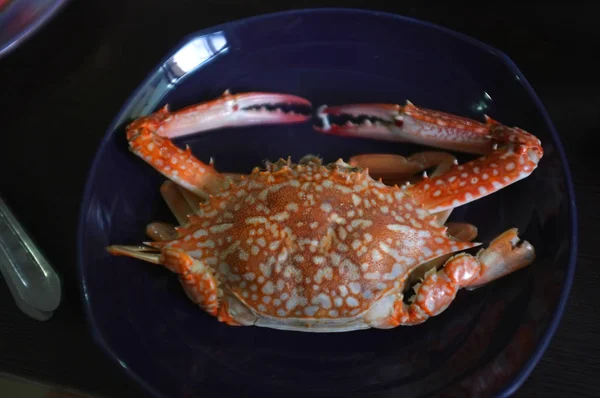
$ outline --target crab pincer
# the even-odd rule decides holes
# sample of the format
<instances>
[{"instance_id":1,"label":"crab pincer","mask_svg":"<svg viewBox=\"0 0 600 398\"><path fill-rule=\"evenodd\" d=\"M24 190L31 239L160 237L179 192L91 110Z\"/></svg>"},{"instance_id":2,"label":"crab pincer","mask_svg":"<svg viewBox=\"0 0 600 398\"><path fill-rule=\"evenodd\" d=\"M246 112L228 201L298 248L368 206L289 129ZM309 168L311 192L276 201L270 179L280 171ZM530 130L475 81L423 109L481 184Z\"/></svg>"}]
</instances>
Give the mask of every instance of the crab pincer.
<instances>
[{"instance_id":1,"label":"crab pincer","mask_svg":"<svg viewBox=\"0 0 600 398\"><path fill-rule=\"evenodd\" d=\"M461 165L455 164L444 172L420 182L407 188L412 196L433 213L454 208L485 196L527 177L533 172L543 155L543 150L540 139L518 127L508 127L487 116L483 122L435 110L418 107L408 101L406 105L386 104L353 104L329 107L323 106L318 109L318 115L321 119L323 126L313 126L320 133L382 140L412 143L483 156ZM334 120L347 119L346 124L336 124Z\"/></svg>"},{"instance_id":2,"label":"crab pincer","mask_svg":"<svg viewBox=\"0 0 600 398\"><path fill-rule=\"evenodd\" d=\"M382 103L362 104L354 104L335 106L321 106L316 113L322 122L322 126L314 126L315 130L327 134L401 142L409 142L448 150L452 150L474 154L487 154L493 151L497 143L493 138L493 127L498 124L486 115L484 123L468 118L440 111L415 106L412 102L408 101L403 105ZM339 121L343 119L347 120L343 124Z\"/></svg>"},{"instance_id":3,"label":"crab pincer","mask_svg":"<svg viewBox=\"0 0 600 398\"><path fill-rule=\"evenodd\" d=\"M131 151L142 158L158 171L171 180L194 193L201 196L218 192L229 185L230 178L215 171L213 167L200 161L193 156L189 147L182 149L176 146L171 140L183 136L228 127L237 127L255 125L300 123L309 120L310 116L295 111L296 108L310 108L311 104L308 100L294 95L260 92L232 94L227 90L222 96L214 100L189 106L174 112L170 111L168 105L147 116L138 118L128 125L126 135Z\"/></svg>"}]
</instances>

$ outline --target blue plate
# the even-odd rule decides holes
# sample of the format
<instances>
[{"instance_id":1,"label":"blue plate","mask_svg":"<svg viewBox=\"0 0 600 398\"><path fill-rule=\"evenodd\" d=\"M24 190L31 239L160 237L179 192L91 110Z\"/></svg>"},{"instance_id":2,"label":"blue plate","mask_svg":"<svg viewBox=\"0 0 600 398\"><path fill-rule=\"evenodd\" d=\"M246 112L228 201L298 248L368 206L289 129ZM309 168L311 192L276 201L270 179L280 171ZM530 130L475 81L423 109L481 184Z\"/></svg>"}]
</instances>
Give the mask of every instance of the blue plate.
<instances>
[{"instance_id":1,"label":"blue plate","mask_svg":"<svg viewBox=\"0 0 600 398\"><path fill-rule=\"evenodd\" d=\"M379 12L322 9L284 12L229 23L190 35L165 57L125 104L99 147L86 185L78 233L78 259L83 296L93 335L98 345L144 388L155 395L174 397L205 396L234 397L250 392L267 396L314 396L359 393L363 397L487 394L509 395L521 385L542 355L560 320L572 281L577 241L574 195L566 159L557 134L541 102L516 66L506 55L475 40L427 23ZM476 224L484 243L513 225L536 247L538 257L533 265L474 292L462 291L447 311L419 326L332 334L286 332L255 327L228 327L207 315L186 298L173 273L137 260L110 256L104 248L111 244L137 244L145 239L144 228L152 220L172 221L159 194L159 184L165 179L128 150L123 125L168 103L174 109L220 96L227 88L236 93L253 90L292 93L309 99L316 105L374 101L403 103L407 98L416 104L482 120L484 113L506 124L520 126L540 137L546 153L534 175L497 193L456 210L451 218ZM367 152L393 152L405 154L424 149L416 146L322 135L313 131L310 124L231 128L178 140L177 145L189 144L197 157L206 162L213 156L220 171L246 173L265 159L319 153L326 161Z\"/></svg>"},{"instance_id":2,"label":"blue plate","mask_svg":"<svg viewBox=\"0 0 600 398\"><path fill-rule=\"evenodd\" d=\"M7 55L34 34L57 14L57 12L63 8L69 0L0 0L0 57Z\"/></svg>"}]
</instances>

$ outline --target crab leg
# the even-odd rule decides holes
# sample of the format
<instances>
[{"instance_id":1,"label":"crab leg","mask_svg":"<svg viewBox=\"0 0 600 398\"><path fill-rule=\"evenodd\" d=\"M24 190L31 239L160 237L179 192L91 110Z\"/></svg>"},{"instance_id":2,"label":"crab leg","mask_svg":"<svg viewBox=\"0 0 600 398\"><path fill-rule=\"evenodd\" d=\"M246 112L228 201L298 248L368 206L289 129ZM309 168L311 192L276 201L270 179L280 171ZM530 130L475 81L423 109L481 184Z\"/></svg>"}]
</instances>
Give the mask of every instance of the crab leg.
<instances>
[{"instance_id":1,"label":"crab leg","mask_svg":"<svg viewBox=\"0 0 600 398\"><path fill-rule=\"evenodd\" d=\"M193 213L194 209L190 201L186 200L184 192L185 190L170 180L167 180L161 185L160 190L163 199L180 225L184 225L188 220L189 215ZM165 241L175 239L178 235L175 225L161 222L154 222L147 225L146 230L146 235L155 241Z\"/></svg>"},{"instance_id":2,"label":"crab leg","mask_svg":"<svg viewBox=\"0 0 600 398\"><path fill-rule=\"evenodd\" d=\"M208 199L208 193L201 197L167 179L161 186L161 194L172 213L178 221L179 225L183 225L187 223L189 216L199 210L200 204ZM147 225L146 230L146 235L155 241L164 241L176 239L178 235L176 226L172 224L161 222L154 222ZM224 173L222 174L229 177L236 182L239 178L238 174Z\"/></svg>"},{"instance_id":3,"label":"crab leg","mask_svg":"<svg viewBox=\"0 0 600 398\"><path fill-rule=\"evenodd\" d=\"M197 195L186 189L178 185L177 188L190 208L192 212L196 212L200 207L200 203L206 202L210 196L208 194L201 196Z\"/></svg>"},{"instance_id":4,"label":"crab leg","mask_svg":"<svg viewBox=\"0 0 600 398\"><path fill-rule=\"evenodd\" d=\"M431 175L433 177L442 175L451 169L457 162L456 157L446 152L428 151L414 154L407 158L403 156L392 154L368 154L353 156L349 161L350 165L368 169L371 176L376 179L381 178L384 183L403 185L429 178L424 171L435 166L435 169ZM451 208L436 215L440 224L444 224L451 214L452 210ZM418 172L423 172L422 177L414 177Z\"/></svg>"},{"instance_id":5,"label":"crab leg","mask_svg":"<svg viewBox=\"0 0 600 398\"><path fill-rule=\"evenodd\" d=\"M488 155L473 160L462 165L455 165L447 172L406 188L406 192L426 209L433 213L437 213L460 206L481 198L506 187L529 176L537 167L539 161L544 154L539 139L518 128L510 128L494 122L489 123L493 123L490 128L493 139L501 146Z\"/></svg>"},{"instance_id":6,"label":"crab leg","mask_svg":"<svg viewBox=\"0 0 600 398\"><path fill-rule=\"evenodd\" d=\"M205 201L208 196L204 197L200 197L193 193L169 180L167 180L161 186L160 190L162 197L180 225L185 225L188 221L189 216L197 211L200 207L200 203ZM146 230L146 235L155 241L164 241L176 239L178 235L176 226L172 224L160 222L154 222L147 225Z\"/></svg>"},{"instance_id":7,"label":"crab leg","mask_svg":"<svg viewBox=\"0 0 600 398\"><path fill-rule=\"evenodd\" d=\"M520 128L504 126L486 115L484 123L446 113L417 107L408 101L405 106L386 104L361 104L332 107L323 106L317 111L323 122L323 127L314 127L324 133L417 143L452 150L485 155L463 165L454 165L445 173L420 182L405 189L410 195L432 213L439 213L473 201L499 190L530 175L544 154L540 140ZM375 124L368 119L359 124L347 123L343 126L332 123L330 119L343 115L351 116L355 118L368 117L376 119Z\"/></svg>"},{"instance_id":8,"label":"crab leg","mask_svg":"<svg viewBox=\"0 0 600 398\"><path fill-rule=\"evenodd\" d=\"M146 230L146 235L151 239L155 241L168 241L176 239L178 235L176 229L174 225L168 223L158 222L154 222L147 225Z\"/></svg>"},{"instance_id":9,"label":"crab leg","mask_svg":"<svg viewBox=\"0 0 600 398\"><path fill-rule=\"evenodd\" d=\"M351 105L332 108L321 108L320 115L327 122L321 131L345 135L352 135L388 139L392 138L473 153L485 155L462 165L453 164L446 172L421 181L414 185L406 187L406 192L433 214L449 210L485 196L527 177L534 171L543 155L543 149L538 138L519 128L506 126L488 117L484 123L440 112L418 108L409 103L404 107L397 105L376 104L370 105ZM337 115L344 113L354 116L367 115L388 121L386 125L367 123L349 126L341 126L331 125L328 120L329 115Z\"/></svg>"},{"instance_id":10,"label":"crab leg","mask_svg":"<svg viewBox=\"0 0 600 398\"><path fill-rule=\"evenodd\" d=\"M447 230L447 234L456 240L464 242L472 242L477 237L478 231L476 226L466 223L454 222L446 223ZM421 265L415 270L412 272L407 280L407 285L410 286L416 283L420 279L424 278L427 273L432 269L442 266L446 261L452 257L452 254L447 254L429 261Z\"/></svg>"},{"instance_id":11,"label":"crab leg","mask_svg":"<svg viewBox=\"0 0 600 398\"><path fill-rule=\"evenodd\" d=\"M128 125L126 135L131 151L143 159L166 177L199 196L217 193L229 185L230 179L219 173L210 165L205 164L193 156L189 147L182 149L172 143L170 139L194 133L226 127L281 123L295 123L308 120L309 116L290 111L284 111L280 108L286 104L297 106L310 106L310 102L302 98L284 94L262 93L245 93L233 95L226 91L221 97L215 100L187 107L175 112L170 112L167 105L150 115L137 119ZM269 110L264 106L275 107L275 110Z\"/></svg>"},{"instance_id":12,"label":"crab leg","mask_svg":"<svg viewBox=\"0 0 600 398\"><path fill-rule=\"evenodd\" d=\"M456 162L456 158L451 154L444 152L422 152L414 154L408 157L394 154L362 154L351 157L348 162L351 166L364 168L368 168L370 176L375 179L381 178L387 184L391 184L395 183L401 185L412 179L418 173L435 166L436 168L432 175L438 175L447 171ZM427 177L425 173L423 177Z\"/></svg>"},{"instance_id":13,"label":"crab leg","mask_svg":"<svg viewBox=\"0 0 600 398\"><path fill-rule=\"evenodd\" d=\"M167 180L161 185L160 190L162 197L180 225L184 225L187 221L189 215L193 212L192 208L185 199L182 192L174 182Z\"/></svg>"},{"instance_id":14,"label":"crab leg","mask_svg":"<svg viewBox=\"0 0 600 398\"><path fill-rule=\"evenodd\" d=\"M149 253L157 249L136 246L114 245L106 248L111 254L132 257L148 262L162 265L179 276L179 279L188 297L200 307L209 314L216 317L222 322L232 325L240 325L230 315L225 301L220 301L222 294L219 289L219 283L212 269L183 251L178 249L170 248L163 249L161 253Z\"/></svg>"},{"instance_id":15,"label":"crab leg","mask_svg":"<svg viewBox=\"0 0 600 398\"><path fill-rule=\"evenodd\" d=\"M374 308L367 316L367 320L376 328L391 328L401 325L414 325L422 323L430 317L438 315L446 310L455 297L460 288L473 289L497 279L531 264L535 258L534 248L527 242L521 242L518 237L516 229L510 229L491 242L488 248L479 252L476 256L465 253L461 253L450 258L439 272L433 269L427 272L422 282L415 287L415 293L410 304L404 303L401 293L377 304L380 308ZM387 311L387 316L381 316Z\"/></svg>"},{"instance_id":16,"label":"crab leg","mask_svg":"<svg viewBox=\"0 0 600 398\"><path fill-rule=\"evenodd\" d=\"M451 222L446 224L447 229L447 233L455 239L459 241L473 241L477 237L478 231L476 226L468 223L456 222Z\"/></svg>"}]
</instances>

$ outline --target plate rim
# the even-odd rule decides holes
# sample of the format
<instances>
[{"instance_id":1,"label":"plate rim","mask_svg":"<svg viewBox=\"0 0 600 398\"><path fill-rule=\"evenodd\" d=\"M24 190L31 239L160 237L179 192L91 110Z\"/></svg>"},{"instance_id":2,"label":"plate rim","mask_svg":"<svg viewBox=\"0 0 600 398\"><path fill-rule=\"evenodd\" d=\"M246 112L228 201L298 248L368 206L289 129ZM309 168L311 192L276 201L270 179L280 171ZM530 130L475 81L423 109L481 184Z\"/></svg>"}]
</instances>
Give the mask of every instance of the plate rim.
<instances>
[{"instance_id":1,"label":"plate rim","mask_svg":"<svg viewBox=\"0 0 600 398\"><path fill-rule=\"evenodd\" d=\"M53 4L41 14L42 15L32 23L28 25L16 35L10 37L4 44L0 44L0 59L7 56L28 40L44 27L60 13L72 0L55 0L54 4Z\"/></svg>"},{"instance_id":2,"label":"plate rim","mask_svg":"<svg viewBox=\"0 0 600 398\"><path fill-rule=\"evenodd\" d=\"M155 388L143 379L138 373L127 366L103 338L92 313L87 295L87 286L84 274L83 243L81 239L85 225L85 217L91 201L91 180L97 171L101 154L114 133L132 102L146 86L152 77L173 54L191 40L199 36L222 30L235 25L288 16L324 13L340 13L390 18L399 22L422 26L456 38L471 44L496 56L517 78L532 100L550 134L561 162L561 166L565 181L570 219L570 250L566 266L566 276L563 280L562 290L548 326L529 358L514 375L496 394L497 398L512 396L528 378L546 351L562 319L572 287L577 261L579 239L576 197L570 165L558 132L548 112L535 91L513 60L504 52L474 37L435 23L402 14L370 9L343 7L323 7L321 8L301 8L261 14L250 17L235 19L192 32L186 35L169 50L155 65L137 87L127 98L111 122L97 148L87 172L84 187L84 193L79 212L76 241L77 275L86 320L93 340L106 356L125 370L126 374L149 393L157 397L163 396Z\"/></svg>"}]
</instances>

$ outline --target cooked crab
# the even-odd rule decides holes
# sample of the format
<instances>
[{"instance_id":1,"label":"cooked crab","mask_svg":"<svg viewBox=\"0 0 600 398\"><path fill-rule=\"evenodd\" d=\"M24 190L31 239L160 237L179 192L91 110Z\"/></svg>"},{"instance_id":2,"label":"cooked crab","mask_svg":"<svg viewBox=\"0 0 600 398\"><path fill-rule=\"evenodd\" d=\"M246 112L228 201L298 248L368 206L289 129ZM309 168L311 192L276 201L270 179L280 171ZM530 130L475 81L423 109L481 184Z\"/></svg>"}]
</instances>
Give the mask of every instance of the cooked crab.
<instances>
[{"instance_id":1,"label":"cooked crab","mask_svg":"<svg viewBox=\"0 0 600 398\"><path fill-rule=\"evenodd\" d=\"M461 288L473 289L529 265L535 258L533 246L519 239L516 229L509 229L475 254L465 252L481 244L472 241L478 231L470 224L445 224L451 210L492 193L531 174L544 154L539 139L518 128L510 128L488 118L484 123L413 106L367 105L320 109L320 116L326 121L325 129L362 134L389 132L391 127L406 140L483 155L460 166L447 152L422 152L407 158L391 155L368 155L326 164L314 156L306 156L297 163L282 159L253 170L249 175L228 175L217 172L212 164L205 164L170 141L173 137L221 127L262 123L306 122L310 116L280 110L282 104L311 105L306 99L284 94L259 93L231 94L227 92L220 98L171 113L167 107L132 122L126 130L131 150L170 180L162 187L163 197L181 224L176 229L160 223L149 224L148 233L155 239L140 246L114 245L107 248L111 254L128 256L162 265L178 275L187 296L209 314L228 325L250 325L298 331L337 332L418 324L446 310ZM375 116L387 124L332 126L327 117L342 114ZM369 166L381 174L393 167L395 182L414 181L406 184L391 184L371 177ZM433 174L425 176L422 171L433 168Z\"/></svg>"}]
</instances>

